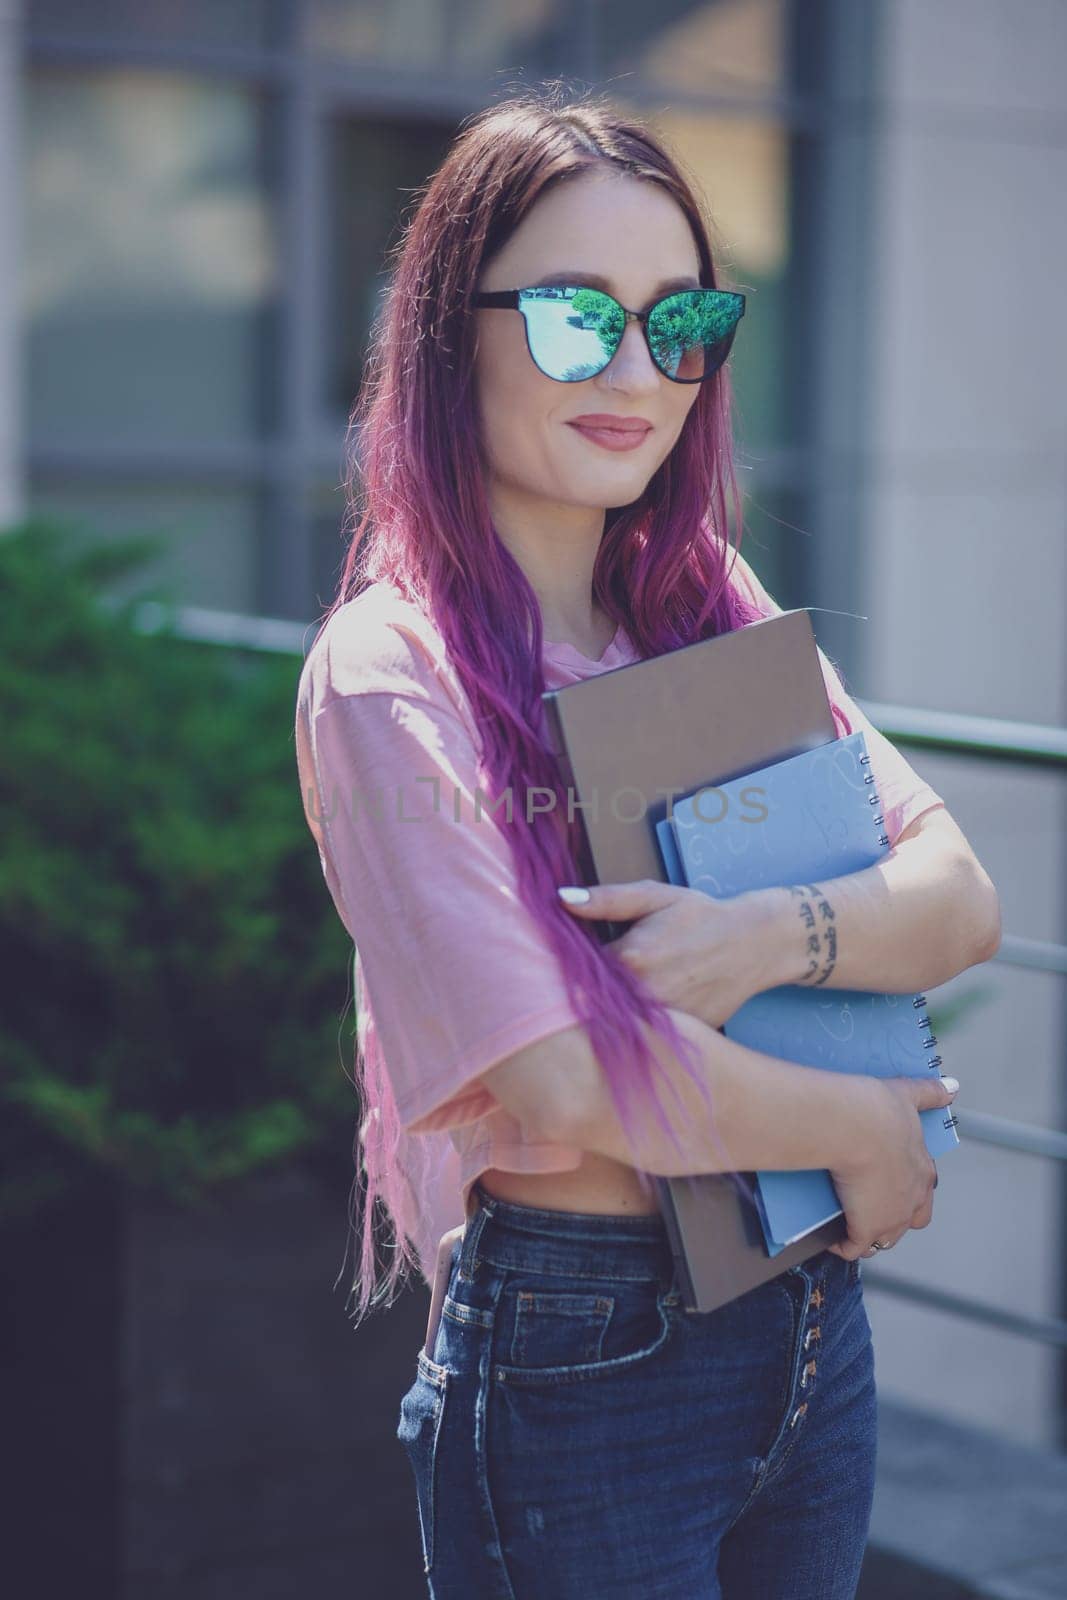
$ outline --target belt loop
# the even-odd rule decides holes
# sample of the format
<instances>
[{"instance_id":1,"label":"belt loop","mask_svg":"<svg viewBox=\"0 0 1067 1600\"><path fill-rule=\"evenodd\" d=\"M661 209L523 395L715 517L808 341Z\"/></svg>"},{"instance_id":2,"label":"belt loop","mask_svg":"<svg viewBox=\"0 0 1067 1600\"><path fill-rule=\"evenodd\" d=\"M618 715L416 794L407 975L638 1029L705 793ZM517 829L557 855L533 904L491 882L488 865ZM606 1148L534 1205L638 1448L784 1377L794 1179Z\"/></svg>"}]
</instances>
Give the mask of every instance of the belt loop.
<instances>
[{"instance_id":1,"label":"belt loop","mask_svg":"<svg viewBox=\"0 0 1067 1600\"><path fill-rule=\"evenodd\" d=\"M460 1258L457 1271L458 1278L465 1282L473 1282L478 1266L477 1247L485 1227L493 1212L492 1201L479 1199L478 1208L473 1217L468 1218L461 1240Z\"/></svg>"}]
</instances>

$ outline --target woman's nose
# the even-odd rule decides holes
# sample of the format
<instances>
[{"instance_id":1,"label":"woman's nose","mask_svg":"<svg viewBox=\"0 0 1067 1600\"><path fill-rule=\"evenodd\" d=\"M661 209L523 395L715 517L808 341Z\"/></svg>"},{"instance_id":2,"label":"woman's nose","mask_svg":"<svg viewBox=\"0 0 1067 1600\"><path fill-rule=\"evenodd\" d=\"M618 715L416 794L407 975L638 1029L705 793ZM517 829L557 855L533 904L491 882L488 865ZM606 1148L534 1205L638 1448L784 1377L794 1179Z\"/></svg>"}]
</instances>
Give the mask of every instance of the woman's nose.
<instances>
[{"instance_id":1,"label":"woman's nose","mask_svg":"<svg viewBox=\"0 0 1067 1600\"><path fill-rule=\"evenodd\" d=\"M642 324L634 319L627 322L619 347L605 371L618 386L624 382L629 389L636 385L656 389L661 375L652 358Z\"/></svg>"}]
</instances>

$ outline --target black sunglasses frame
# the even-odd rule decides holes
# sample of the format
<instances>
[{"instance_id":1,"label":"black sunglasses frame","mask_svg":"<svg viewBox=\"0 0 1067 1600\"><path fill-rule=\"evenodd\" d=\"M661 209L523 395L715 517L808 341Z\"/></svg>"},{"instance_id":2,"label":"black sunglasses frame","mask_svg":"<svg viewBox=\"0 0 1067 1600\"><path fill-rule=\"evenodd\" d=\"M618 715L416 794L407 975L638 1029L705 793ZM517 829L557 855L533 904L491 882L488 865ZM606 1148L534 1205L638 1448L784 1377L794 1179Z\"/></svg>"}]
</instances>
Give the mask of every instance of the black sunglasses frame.
<instances>
[{"instance_id":1,"label":"black sunglasses frame","mask_svg":"<svg viewBox=\"0 0 1067 1600\"><path fill-rule=\"evenodd\" d=\"M696 289L675 290L657 300L643 312L630 311L605 290L596 290L616 305L622 313L624 320L619 342L601 367L581 379L560 379L551 374L542 374L557 382L570 383L596 376L606 368L617 352L627 325L633 320L640 324L650 356L658 372L672 382L682 384L704 383L716 375L729 355L739 322L745 311L746 296L740 293L701 286ZM707 293L739 303L738 316L729 332L721 341L726 347L722 358L711 371L696 379L674 377L664 372L653 352L647 326L648 320L663 303L681 294ZM526 289L475 292L470 303L477 308L522 310L520 296L531 291ZM524 313L523 320L528 351L539 371L543 372L530 345L529 327ZM552 288L589 288L589 285L559 285Z\"/></svg>"}]
</instances>

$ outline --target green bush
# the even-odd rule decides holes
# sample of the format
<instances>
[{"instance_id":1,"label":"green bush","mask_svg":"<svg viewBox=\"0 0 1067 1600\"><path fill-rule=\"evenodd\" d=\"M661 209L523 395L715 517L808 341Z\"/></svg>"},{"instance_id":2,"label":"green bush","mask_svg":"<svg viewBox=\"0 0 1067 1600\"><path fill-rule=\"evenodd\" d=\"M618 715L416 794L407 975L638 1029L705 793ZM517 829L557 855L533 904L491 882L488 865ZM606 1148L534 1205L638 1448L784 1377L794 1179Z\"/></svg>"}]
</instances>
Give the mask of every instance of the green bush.
<instances>
[{"instance_id":1,"label":"green bush","mask_svg":"<svg viewBox=\"0 0 1067 1600\"><path fill-rule=\"evenodd\" d=\"M332 907L300 805L292 725L300 658L190 642L176 636L171 600L164 596L164 626L151 635L135 626L135 606L150 590L117 599L113 586L158 553L153 537L89 544L54 522L34 519L0 534L0 728L0 940L4 997L0 1022L0 1220L27 1214L102 1168L184 1203L197 1203L229 1181L278 1161L350 1140L355 1107L350 1079L355 1022L349 1000L352 947Z\"/></svg>"}]
</instances>

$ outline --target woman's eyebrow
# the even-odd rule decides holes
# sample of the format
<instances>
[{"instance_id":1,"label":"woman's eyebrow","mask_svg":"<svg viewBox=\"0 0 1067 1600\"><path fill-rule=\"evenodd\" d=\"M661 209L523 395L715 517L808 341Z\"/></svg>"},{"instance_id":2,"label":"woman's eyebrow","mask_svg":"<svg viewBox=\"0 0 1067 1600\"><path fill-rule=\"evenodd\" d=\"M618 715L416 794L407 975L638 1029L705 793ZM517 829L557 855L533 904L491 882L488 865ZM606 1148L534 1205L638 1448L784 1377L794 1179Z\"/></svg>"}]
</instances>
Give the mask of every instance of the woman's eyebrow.
<instances>
[{"instance_id":1,"label":"woman's eyebrow","mask_svg":"<svg viewBox=\"0 0 1067 1600\"><path fill-rule=\"evenodd\" d=\"M594 287L608 293L612 292L609 281L601 275L577 271L555 272L540 279L529 287L547 287L561 284ZM687 289L695 289L700 287L698 280L691 275L669 278L661 282L653 293L657 296L676 290Z\"/></svg>"}]
</instances>

